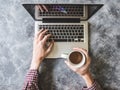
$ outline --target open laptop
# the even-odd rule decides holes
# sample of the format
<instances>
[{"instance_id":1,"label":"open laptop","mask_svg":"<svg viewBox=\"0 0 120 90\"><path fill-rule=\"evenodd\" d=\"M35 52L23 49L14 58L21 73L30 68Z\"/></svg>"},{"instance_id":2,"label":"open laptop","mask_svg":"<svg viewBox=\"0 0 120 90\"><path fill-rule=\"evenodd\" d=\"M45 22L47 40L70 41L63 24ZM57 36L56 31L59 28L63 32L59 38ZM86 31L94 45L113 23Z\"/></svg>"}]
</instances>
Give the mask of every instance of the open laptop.
<instances>
[{"instance_id":1,"label":"open laptop","mask_svg":"<svg viewBox=\"0 0 120 90\"><path fill-rule=\"evenodd\" d=\"M69 53L75 47L80 47L85 49L88 50L88 24L87 20L88 16L88 9L87 5L79 4L43 4L50 10L47 12L40 12L40 11L36 6L35 9L35 20L36 18L35 25L35 33L37 33L41 28L45 28L48 29L48 33L51 33L52 35L53 36L49 39L54 39L55 43L53 49L49 55L48 54L47 58L61 58L61 55L64 53ZM65 12L61 11L60 11L59 7L60 8L64 9Z\"/></svg>"}]
</instances>

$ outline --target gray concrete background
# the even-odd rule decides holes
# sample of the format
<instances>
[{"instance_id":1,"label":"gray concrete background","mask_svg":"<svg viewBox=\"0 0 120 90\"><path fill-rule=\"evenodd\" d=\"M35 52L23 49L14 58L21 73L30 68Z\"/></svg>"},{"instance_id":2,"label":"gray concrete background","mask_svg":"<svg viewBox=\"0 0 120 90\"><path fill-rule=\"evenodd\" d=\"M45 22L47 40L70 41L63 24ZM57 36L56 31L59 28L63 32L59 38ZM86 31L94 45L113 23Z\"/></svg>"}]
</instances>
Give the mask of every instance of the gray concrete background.
<instances>
[{"instance_id":1,"label":"gray concrete background","mask_svg":"<svg viewBox=\"0 0 120 90\"><path fill-rule=\"evenodd\" d=\"M90 41L89 39L90 47L89 45L90 51L90 55L92 58L91 70L94 76L104 89L105 90L120 90L120 1L118 0L64 0L27 0L23 1L17 0L0 0L0 90L21 90L26 73L28 71L30 63L32 56L32 45L34 33L34 21L21 4L24 3L75 3L79 3L94 4L92 3L100 4L104 4L104 5L100 10L99 12L89 19L90 24L90 31L89 29L90 37ZM73 72L64 64L64 60L58 60L60 59L56 60L51 60L53 61L45 60L42 64L42 70L40 73L40 85L42 89L43 90L80 90L81 86L85 85L83 79Z\"/></svg>"}]
</instances>

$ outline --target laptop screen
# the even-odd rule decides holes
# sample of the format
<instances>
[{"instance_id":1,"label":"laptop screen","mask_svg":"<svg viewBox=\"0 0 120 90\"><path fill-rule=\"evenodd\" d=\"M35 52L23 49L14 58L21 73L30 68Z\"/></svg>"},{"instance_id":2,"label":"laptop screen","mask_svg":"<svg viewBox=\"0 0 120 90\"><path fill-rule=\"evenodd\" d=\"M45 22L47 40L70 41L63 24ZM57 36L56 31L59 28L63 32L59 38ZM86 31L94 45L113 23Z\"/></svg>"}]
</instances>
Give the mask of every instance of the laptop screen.
<instances>
[{"instance_id":1,"label":"laptop screen","mask_svg":"<svg viewBox=\"0 0 120 90\"><path fill-rule=\"evenodd\" d=\"M69 18L67 19L74 18L79 18L79 21L81 19L82 20L86 20L88 15L87 14L87 6L82 4L44 4L44 6L49 10L47 11L42 12L40 8L41 8L39 4L38 3L35 7L35 16L36 20L42 20L42 18L62 18L60 19L65 18L63 19Z\"/></svg>"}]
</instances>

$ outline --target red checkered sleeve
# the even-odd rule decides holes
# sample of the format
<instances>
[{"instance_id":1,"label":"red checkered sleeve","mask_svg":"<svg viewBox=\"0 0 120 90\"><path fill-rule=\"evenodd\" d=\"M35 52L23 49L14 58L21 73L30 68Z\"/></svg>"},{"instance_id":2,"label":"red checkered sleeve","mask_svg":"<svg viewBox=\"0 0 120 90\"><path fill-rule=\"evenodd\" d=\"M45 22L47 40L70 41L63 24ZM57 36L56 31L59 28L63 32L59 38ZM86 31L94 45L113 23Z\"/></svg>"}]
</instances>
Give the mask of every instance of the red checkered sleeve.
<instances>
[{"instance_id":1,"label":"red checkered sleeve","mask_svg":"<svg viewBox=\"0 0 120 90\"><path fill-rule=\"evenodd\" d=\"M38 70L29 70L26 77L23 88L22 90L39 90L38 83L38 77L39 75Z\"/></svg>"},{"instance_id":2,"label":"red checkered sleeve","mask_svg":"<svg viewBox=\"0 0 120 90\"><path fill-rule=\"evenodd\" d=\"M103 90L99 84L95 81L91 87L87 88L88 87L83 87L82 90Z\"/></svg>"},{"instance_id":3,"label":"red checkered sleeve","mask_svg":"<svg viewBox=\"0 0 120 90\"><path fill-rule=\"evenodd\" d=\"M38 70L29 70L26 77L24 85L22 90L39 90L38 83L38 77L39 75ZM103 90L99 84L95 81L91 87L87 88L88 87L83 87L82 90Z\"/></svg>"}]
</instances>

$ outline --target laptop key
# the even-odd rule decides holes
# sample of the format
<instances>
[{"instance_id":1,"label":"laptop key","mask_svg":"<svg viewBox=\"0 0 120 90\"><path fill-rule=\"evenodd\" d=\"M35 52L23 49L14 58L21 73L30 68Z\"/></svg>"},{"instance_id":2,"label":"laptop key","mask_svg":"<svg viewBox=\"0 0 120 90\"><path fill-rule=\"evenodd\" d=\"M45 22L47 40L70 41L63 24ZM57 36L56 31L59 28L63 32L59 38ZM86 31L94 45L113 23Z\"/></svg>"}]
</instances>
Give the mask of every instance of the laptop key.
<instances>
[{"instance_id":1,"label":"laptop key","mask_svg":"<svg viewBox=\"0 0 120 90\"><path fill-rule=\"evenodd\" d=\"M67 39L52 39L56 42L67 42Z\"/></svg>"}]
</instances>

